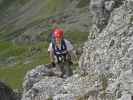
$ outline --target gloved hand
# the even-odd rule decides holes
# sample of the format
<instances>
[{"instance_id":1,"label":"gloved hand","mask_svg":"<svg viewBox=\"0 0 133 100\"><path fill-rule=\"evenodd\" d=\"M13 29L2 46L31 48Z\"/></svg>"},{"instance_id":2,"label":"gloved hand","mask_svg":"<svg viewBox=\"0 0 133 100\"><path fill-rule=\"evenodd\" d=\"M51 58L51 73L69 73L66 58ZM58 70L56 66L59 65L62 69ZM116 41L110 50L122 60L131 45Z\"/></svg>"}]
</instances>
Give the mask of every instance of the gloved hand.
<instances>
[{"instance_id":1,"label":"gloved hand","mask_svg":"<svg viewBox=\"0 0 133 100\"><path fill-rule=\"evenodd\" d=\"M52 67L55 67L56 66L55 62L51 62Z\"/></svg>"}]
</instances>

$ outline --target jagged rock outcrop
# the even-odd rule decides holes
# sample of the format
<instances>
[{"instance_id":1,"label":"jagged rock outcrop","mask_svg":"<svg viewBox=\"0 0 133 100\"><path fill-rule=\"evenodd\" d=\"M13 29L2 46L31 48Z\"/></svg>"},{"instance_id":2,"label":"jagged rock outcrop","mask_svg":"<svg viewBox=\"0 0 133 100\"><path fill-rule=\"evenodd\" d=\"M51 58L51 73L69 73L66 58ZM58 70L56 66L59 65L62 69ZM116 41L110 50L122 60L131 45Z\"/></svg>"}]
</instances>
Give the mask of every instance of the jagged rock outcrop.
<instances>
[{"instance_id":1,"label":"jagged rock outcrop","mask_svg":"<svg viewBox=\"0 0 133 100\"><path fill-rule=\"evenodd\" d=\"M88 75L94 74L98 77L97 81L102 88L102 90L99 90L97 96L98 100L104 100L102 99L111 100L132 100L133 92L132 90L133 86L132 78L133 73L132 69L133 69L133 39L133 1L131 0L92 0L92 4L95 4L95 6L92 5L93 9L95 8L97 10L92 10L92 12L96 15L98 15L93 18L98 22L94 25L96 29L95 31L93 27L93 36L95 33L95 36L87 41L85 44L83 53L81 57L79 62L82 74L90 74ZM105 14L107 16L104 16L104 12ZM108 11L108 15L107 13L106 11ZM93 99L91 100L95 100L97 99Z\"/></svg>"},{"instance_id":2,"label":"jagged rock outcrop","mask_svg":"<svg viewBox=\"0 0 133 100\"><path fill-rule=\"evenodd\" d=\"M13 90L2 82L0 82L0 100L19 100L19 97L18 99L16 93L13 92Z\"/></svg>"},{"instance_id":3,"label":"jagged rock outcrop","mask_svg":"<svg viewBox=\"0 0 133 100\"><path fill-rule=\"evenodd\" d=\"M38 66L34 69L28 72L27 73L25 77L23 85L24 91L27 91L33 87L33 85L40 81L42 79L46 77L50 77L55 76L59 77L61 73L60 70L57 69L59 68L53 67L49 64L46 65L40 65Z\"/></svg>"},{"instance_id":4,"label":"jagged rock outcrop","mask_svg":"<svg viewBox=\"0 0 133 100\"><path fill-rule=\"evenodd\" d=\"M111 14L114 9L118 8L122 5L124 0L91 0L90 4L90 8L89 6L91 12L93 16L94 24L95 28L94 26L95 29L92 30L95 31L98 33L102 31L107 25L109 22L108 23L110 16L111 18Z\"/></svg>"},{"instance_id":5,"label":"jagged rock outcrop","mask_svg":"<svg viewBox=\"0 0 133 100\"><path fill-rule=\"evenodd\" d=\"M22 100L47 100L51 99L56 100L77 100L79 98L84 97L90 90L87 89L93 85L93 84L87 75L86 77L81 77L77 74L74 75L70 77L65 79L58 77L57 73L59 73L60 72L56 72L56 68L47 68L51 66L47 65L39 65L41 66L37 66L36 69L34 69L28 72L25 78L25 80L23 84L24 91L23 93Z\"/></svg>"}]
</instances>

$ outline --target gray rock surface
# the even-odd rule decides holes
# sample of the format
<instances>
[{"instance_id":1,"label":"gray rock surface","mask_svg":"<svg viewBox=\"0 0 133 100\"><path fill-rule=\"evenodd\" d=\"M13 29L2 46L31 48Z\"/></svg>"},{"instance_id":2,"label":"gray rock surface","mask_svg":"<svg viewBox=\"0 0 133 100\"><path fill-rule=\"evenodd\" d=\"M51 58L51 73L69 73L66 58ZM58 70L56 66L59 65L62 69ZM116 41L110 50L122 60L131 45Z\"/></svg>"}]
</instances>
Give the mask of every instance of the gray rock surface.
<instances>
[{"instance_id":1,"label":"gray rock surface","mask_svg":"<svg viewBox=\"0 0 133 100\"><path fill-rule=\"evenodd\" d=\"M65 79L58 77L58 74L56 77L56 70L53 71L54 68L48 68L49 65L39 65L41 66L37 66L36 69L30 70L32 71L27 72L24 83L23 84L24 91L23 92L22 100L40 100L44 99L46 100L52 98L54 99L52 100L77 100L75 99L81 96L81 97L87 94L88 93L88 89L90 86L89 84L91 83L88 78L89 78L88 76L84 77L81 77L77 74L74 75ZM92 82L91 86L93 84Z\"/></svg>"},{"instance_id":2,"label":"gray rock surface","mask_svg":"<svg viewBox=\"0 0 133 100\"><path fill-rule=\"evenodd\" d=\"M25 95L23 95L23 100L40 100L45 99L46 100L55 95L61 92L62 91L64 90L61 88L61 87L63 83L63 79L55 77L52 77L50 78L47 77L43 79L35 84L34 85L32 88L27 91Z\"/></svg>"},{"instance_id":3,"label":"gray rock surface","mask_svg":"<svg viewBox=\"0 0 133 100\"><path fill-rule=\"evenodd\" d=\"M38 66L34 69L28 72L27 73L24 79L24 81L23 85L24 91L27 91L32 88L33 85L38 82L42 79L46 77L44 76L58 76L59 71L55 68L52 68L51 65L47 64L49 65L40 65Z\"/></svg>"},{"instance_id":4,"label":"gray rock surface","mask_svg":"<svg viewBox=\"0 0 133 100\"><path fill-rule=\"evenodd\" d=\"M53 100L76 100L74 96L75 95L69 94L60 94L55 96L54 95Z\"/></svg>"},{"instance_id":5,"label":"gray rock surface","mask_svg":"<svg viewBox=\"0 0 133 100\"><path fill-rule=\"evenodd\" d=\"M132 37L133 31L133 20L132 22L133 14L133 1L131 0L98 0L98 1L92 0L92 4L95 1L96 11L92 10L93 14L98 14L94 19L100 20L99 22L94 24L95 27L96 25L96 30L92 29L93 34L95 34L95 38L91 38L85 43L82 56L81 56L79 64L80 64L81 72L83 75L87 74L91 75L92 73L96 74L98 78L97 80L99 84L102 84L99 86L102 86L102 90L98 91L98 100L102 100L102 98L109 100L131 100L132 94L133 96L132 89L132 85L133 85L131 77L132 77L132 71L133 65L132 60L133 39L133 35ZM104 17L104 10L108 10L109 12L108 17L107 19L105 15ZM101 9L100 11L100 9L103 4L104 6L103 12ZM108 23L106 24L101 25L101 20L104 24L104 21ZM102 18L105 18L105 20L102 20ZM100 24L100 27L97 26Z\"/></svg>"}]
</instances>

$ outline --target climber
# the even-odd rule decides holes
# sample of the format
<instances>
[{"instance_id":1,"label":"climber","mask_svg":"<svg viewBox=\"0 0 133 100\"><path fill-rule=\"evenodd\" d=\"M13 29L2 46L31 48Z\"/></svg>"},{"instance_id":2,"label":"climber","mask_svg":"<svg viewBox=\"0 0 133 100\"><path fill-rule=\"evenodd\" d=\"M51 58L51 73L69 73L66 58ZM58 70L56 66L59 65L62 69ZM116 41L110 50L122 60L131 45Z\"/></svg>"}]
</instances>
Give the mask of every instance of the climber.
<instances>
[{"instance_id":1,"label":"climber","mask_svg":"<svg viewBox=\"0 0 133 100\"><path fill-rule=\"evenodd\" d=\"M61 77L67 77L72 75L72 71L70 67L71 64L72 66L71 56L70 56L73 49L73 47L69 40L64 39L64 31L62 29L58 28L57 28L55 29L54 29L53 33L51 37L52 37L51 42L49 45L48 51L50 55L50 58L52 66L58 66L58 67L62 73L61 72ZM68 64L68 66L65 66L65 64Z\"/></svg>"}]
</instances>

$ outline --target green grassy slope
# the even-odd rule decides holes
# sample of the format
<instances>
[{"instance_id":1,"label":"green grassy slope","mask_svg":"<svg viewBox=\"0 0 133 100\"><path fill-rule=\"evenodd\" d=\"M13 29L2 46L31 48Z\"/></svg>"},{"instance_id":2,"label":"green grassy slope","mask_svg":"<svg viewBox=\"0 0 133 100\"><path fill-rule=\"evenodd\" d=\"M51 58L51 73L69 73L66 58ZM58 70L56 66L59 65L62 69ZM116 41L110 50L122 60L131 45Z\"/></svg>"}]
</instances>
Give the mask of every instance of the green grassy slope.
<instances>
[{"instance_id":1,"label":"green grassy slope","mask_svg":"<svg viewBox=\"0 0 133 100\"><path fill-rule=\"evenodd\" d=\"M14 63L11 67L10 61L9 63L6 63L2 65L0 65L0 80L6 81L12 88L19 88L20 90L22 83L23 79L27 71L32 69L34 67L41 64L45 64L49 62L47 50L48 44L46 43L39 43L35 45L21 45L21 46L14 44L6 42L1 42L0 45L0 58L3 59L7 60L10 57L14 57L15 65ZM34 50L33 52L32 49L34 49ZM37 50L39 51L34 51Z\"/></svg>"}]
</instances>

